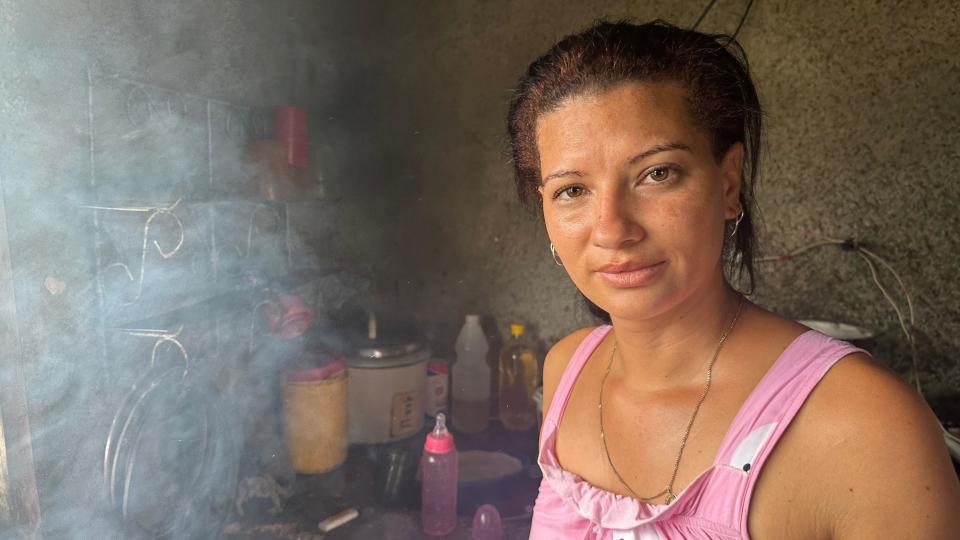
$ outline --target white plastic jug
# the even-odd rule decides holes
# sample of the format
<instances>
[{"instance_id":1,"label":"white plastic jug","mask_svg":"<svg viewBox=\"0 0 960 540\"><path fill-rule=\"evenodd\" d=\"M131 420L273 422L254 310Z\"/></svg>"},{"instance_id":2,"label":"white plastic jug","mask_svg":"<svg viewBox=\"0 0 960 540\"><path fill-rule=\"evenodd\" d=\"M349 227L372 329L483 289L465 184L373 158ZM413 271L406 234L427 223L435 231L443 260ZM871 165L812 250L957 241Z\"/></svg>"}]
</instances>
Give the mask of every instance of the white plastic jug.
<instances>
[{"instance_id":1,"label":"white plastic jug","mask_svg":"<svg viewBox=\"0 0 960 540\"><path fill-rule=\"evenodd\" d=\"M489 422L490 406L490 369L487 358L489 347L479 321L479 315L467 315L455 344L457 358L452 370L452 415L453 425L457 430L467 433L477 433L485 430Z\"/></svg>"}]
</instances>

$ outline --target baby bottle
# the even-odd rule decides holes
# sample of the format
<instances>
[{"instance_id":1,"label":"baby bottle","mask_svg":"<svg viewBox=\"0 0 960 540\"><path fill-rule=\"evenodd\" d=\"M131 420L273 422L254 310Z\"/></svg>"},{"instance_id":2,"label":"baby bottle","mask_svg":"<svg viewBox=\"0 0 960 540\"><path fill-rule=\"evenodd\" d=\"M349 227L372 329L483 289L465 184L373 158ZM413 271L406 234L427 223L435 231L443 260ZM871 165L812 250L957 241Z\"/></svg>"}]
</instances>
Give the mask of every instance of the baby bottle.
<instances>
[{"instance_id":1,"label":"baby bottle","mask_svg":"<svg viewBox=\"0 0 960 540\"><path fill-rule=\"evenodd\" d=\"M424 533L431 536L441 536L451 533L457 526L457 504L458 458L452 434L445 427L445 414L439 413L436 418L436 424L434 430L426 436L422 461L422 487L421 520Z\"/></svg>"}]
</instances>

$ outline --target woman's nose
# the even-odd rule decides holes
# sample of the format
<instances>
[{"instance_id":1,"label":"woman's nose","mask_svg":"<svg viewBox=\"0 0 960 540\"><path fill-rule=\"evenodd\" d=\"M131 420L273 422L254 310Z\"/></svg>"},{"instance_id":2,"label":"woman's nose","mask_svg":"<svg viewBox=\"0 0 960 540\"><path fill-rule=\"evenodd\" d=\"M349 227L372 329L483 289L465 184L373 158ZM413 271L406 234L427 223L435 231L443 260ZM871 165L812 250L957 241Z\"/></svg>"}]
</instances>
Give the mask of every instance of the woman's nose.
<instances>
[{"instance_id":1,"label":"woman's nose","mask_svg":"<svg viewBox=\"0 0 960 540\"><path fill-rule=\"evenodd\" d=\"M635 215L636 210L628 195L618 190L611 190L601 195L598 200L598 205L592 232L594 244L600 247L611 249L620 249L625 245L638 241L644 237L644 232Z\"/></svg>"}]
</instances>

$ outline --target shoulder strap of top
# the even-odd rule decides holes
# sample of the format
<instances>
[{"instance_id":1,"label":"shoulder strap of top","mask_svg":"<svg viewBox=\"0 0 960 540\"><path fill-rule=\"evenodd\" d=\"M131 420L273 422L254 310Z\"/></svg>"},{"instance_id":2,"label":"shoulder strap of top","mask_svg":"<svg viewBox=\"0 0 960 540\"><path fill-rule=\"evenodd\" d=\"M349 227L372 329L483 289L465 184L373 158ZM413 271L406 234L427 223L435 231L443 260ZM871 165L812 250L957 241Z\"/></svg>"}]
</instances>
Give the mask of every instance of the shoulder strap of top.
<instances>
[{"instance_id":1,"label":"shoulder strap of top","mask_svg":"<svg viewBox=\"0 0 960 540\"><path fill-rule=\"evenodd\" d=\"M743 530L745 530L752 492L764 463L814 388L837 361L852 353L864 351L848 343L830 337L816 331L810 330L800 335L787 347L751 393L733 421L718 454L718 464L734 467L744 472L748 477L743 486L740 513Z\"/></svg>"},{"instance_id":2,"label":"shoulder strap of top","mask_svg":"<svg viewBox=\"0 0 960 540\"><path fill-rule=\"evenodd\" d=\"M611 325L603 325L597 327L587 335L576 349L568 363L554 392L547 414L547 421L551 420L558 425L570 396L573 386L583 367L593 352L612 329Z\"/></svg>"}]
</instances>

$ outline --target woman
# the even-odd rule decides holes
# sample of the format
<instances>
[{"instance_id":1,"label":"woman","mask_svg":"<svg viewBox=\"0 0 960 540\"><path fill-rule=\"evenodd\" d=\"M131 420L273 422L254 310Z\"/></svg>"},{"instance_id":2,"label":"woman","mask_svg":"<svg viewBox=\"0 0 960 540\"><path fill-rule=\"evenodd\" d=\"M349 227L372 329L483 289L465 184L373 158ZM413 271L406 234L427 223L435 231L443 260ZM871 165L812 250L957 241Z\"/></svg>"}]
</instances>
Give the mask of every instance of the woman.
<instances>
[{"instance_id":1,"label":"woman","mask_svg":"<svg viewBox=\"0 0 960 540\"><path fill-rule=\"evenodd\" d=\"M547 355L544 373L545 410L539 459L544 475L534 514L531 538L842 538L957 538L960 534L960 489L936 419L919 396L862 351L752 305L727 281L740 272L752 288L752 205L761 130L761 110L742 50L730 38L705 35L656 22L647 24L603 23L564 39L530 66L510 107L509 126L520 198L541 205L554 257L607 324L574 332L557 343Z\"/></svg>"}]
</instances>

